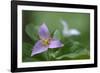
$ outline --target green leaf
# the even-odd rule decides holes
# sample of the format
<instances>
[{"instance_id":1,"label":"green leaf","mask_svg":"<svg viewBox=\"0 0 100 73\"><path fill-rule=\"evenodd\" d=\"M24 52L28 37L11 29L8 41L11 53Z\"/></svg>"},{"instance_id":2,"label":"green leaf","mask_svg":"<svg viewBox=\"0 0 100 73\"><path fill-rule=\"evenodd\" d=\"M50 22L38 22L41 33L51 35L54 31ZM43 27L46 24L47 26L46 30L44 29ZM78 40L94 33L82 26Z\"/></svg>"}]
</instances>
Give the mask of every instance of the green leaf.
<instances>
[{"instance_id":1,"label":"green leaf","mask_svg":"<svg viewBox=\"0 0 100 73\"><path fill-rule=\"evenodd\" d=\"M77 51L73 53L65 54L56 58L57 59L69 58L74 59L79 57L80 55L82 59L83 54L84 55L88 55L87 56L89 55L89 51L88 50L83 48L84 49L78 50Z\"/></svg>"},{"instance_id":2,"label":"green leaf","mask_svg":"<svg viewBox=\"0 0 100 73\"><path fill-rule=\"evenodd\" d=\"M36 24L35 26L32 24L28 24L25 29L25 31L29 37L33 40L37 40L38 39L38 35L37 30L38 30Z\"/></svg>"},{"instance_id":3,"label":"green leaf","mask_svg":"<svg viewBox=\"0 0 100 73\"><path fill-rule=\"evenodd\" d=\"M34 62L32 61L36 62L34 61L40 61L38 59L29 57L30 58L25 58L23 62Z\"/></svg>"},{"instance_id":4,"label":"green leaf","mask_svg":"<svg viewBox=\"0 0 100 73\"><path fill-rule=\"evenodd\" d=\"M74 52L81 49L82 48L84 47L82 46L81 45L80 43L76 41L72 41L72 46L70 47L70 51L73 52Z\"/></svg>"},{"instance_id":5,"label":"green leaf","mask_svg":"<svg viewBox=\"0 0 100 73\"><path fill-rule=\"evenodd\" d=\"M53 38L55 38L61 40L61 34L59 30L56 30L54 33Z\"/></svg>"},{"instance_id":6,"label":"green leaf","mask_svg":"<svg viewBox=\"0 0 100 73\"><path fill-rule=\"evenodd\" d=\"M28 43L25 43L25 41L22 45L22 55L23 61L27 58L31 57L31 52L33 45L32 45Z\"/></svg>"}]
</instances>

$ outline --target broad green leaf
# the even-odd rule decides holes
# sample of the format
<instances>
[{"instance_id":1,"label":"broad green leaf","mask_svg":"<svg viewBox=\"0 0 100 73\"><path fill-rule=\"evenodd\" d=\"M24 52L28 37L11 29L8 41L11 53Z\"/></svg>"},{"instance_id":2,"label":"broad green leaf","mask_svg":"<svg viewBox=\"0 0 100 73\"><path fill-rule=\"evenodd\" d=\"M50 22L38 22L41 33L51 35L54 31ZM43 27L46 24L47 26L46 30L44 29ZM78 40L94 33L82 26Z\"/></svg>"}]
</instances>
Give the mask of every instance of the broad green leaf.
<instances>
[{"instance_id":1,"label":"broad green leaf","mask_svg":"<svg viewBox=\"0 0 100 73\"><path fill-rule=\"evenodd\" d=\"M61 49L65 51L60 51L64 53L60 55L59 55L60 53L61 52L58 53L59 57L58 55L57 59L87 59L88 58L89 60L89 50L83 46L80 42L71 40L69 40L70 43L66 43L64 48L64 49ZM66 46L70 45L68 44L72 44L68 47ZM65 50L65 47L67 47L67 48ZM67 49L68 49L68 50L67 51Z\"/></svg>"},{"instance_id":2,"label":"broad green leaf","mask_svg":"<svg viewBox=\"0 0 100 73\"><path fill-rule=\"evenodd\" d=\"M65 54L56 58L57 59L69 58L73 59L83 55L87 55L88 56L89 55L89 51L88 50L83 48L82 50L79 50L73 53Z\"/></svg>"},{"instance_id":3,"label":"broad green leaf","mask_svg":"<svg viewBox=\"0 0 100 73\"><path fill-rule=\"evenodd\" d=\"M37 34L38 30L36 26L35 24L35 26L32 24L28 24L25 29L26 32L29 37L33 40L37 40L38 38L38 32Z\"/></svg>"}]
</instances>

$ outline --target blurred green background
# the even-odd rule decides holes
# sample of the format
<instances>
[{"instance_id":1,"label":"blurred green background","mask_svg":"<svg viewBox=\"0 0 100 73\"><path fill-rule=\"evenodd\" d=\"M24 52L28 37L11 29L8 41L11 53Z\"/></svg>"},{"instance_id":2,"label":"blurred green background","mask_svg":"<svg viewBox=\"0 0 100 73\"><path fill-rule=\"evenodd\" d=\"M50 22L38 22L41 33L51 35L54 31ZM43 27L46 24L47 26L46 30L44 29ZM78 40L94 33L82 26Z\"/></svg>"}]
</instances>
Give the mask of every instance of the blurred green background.
<instances>
[{"instance_id":1,"label":"blurred green background","mask_svg":"<svg viewBox=\"0 0 100 73\"><path fill-rule=\"evenodd\" d=\"M38 29L41 24L45 22L52 36L53 35L54 35L55 30L58 30L58 33L55 35L65 44L63 45L65 46L60 49L57 48L57 49L50 50L50 59L49 59L50 61L63 60L74 60L81 59L79 60L85 59L89 59L90 57L90 14L88 13L83 13L61 12L56 12L40 11L30 11L26 10L28 11L23 10L22 13L22 27L23 25L22 30L23 31L22 38L22 61L25 62L43 61L48 61L47 57L46 52L40 54L34 55L36 56L31 56L32 50L32 49L34 45L39 39L38 33ZM74 28L80 31L80 35L76 36L64 37L61 32L62 32L63 28L61 22L62 19L68 23L69 29L72 28Z\"/></svg>"}]
</instances>

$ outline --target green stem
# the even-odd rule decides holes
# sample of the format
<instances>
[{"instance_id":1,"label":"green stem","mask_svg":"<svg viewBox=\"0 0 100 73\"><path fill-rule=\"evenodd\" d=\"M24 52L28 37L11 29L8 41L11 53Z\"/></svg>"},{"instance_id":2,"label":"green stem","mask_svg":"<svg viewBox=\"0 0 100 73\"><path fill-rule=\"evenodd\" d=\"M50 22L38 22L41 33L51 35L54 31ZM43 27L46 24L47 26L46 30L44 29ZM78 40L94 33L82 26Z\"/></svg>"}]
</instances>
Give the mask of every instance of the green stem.
<instances>
[{"instance_id":1,"label":"green stem","mask_svg":"<svg viewBox=\"0 0 100 73\"><path fill-rule=\"evenodd\" d=\"M47 59L48 62L49 60L49 48L46 53Z\"/></svg>"},{"instance_id":2,"label":"green stem","mask_svg":"<svg viewBox=\"0 0 100 73\"><path fill-rule=\"evenodd\" d=\"M47 52L48 60L49 62L50 59L50 50L49 48Z\"/></svg>"},{"instance_id":3,"label":"green stem","mask_svg":"<svg viewBox=\"0 0 100 73\"><path fill-rule=\"evenodd\" d=\"M47 60L49 61L54 60L52 59L56 56L52 53L54 53L52 49L48 49L47 52Z\"/></svg>"}]
</instances>

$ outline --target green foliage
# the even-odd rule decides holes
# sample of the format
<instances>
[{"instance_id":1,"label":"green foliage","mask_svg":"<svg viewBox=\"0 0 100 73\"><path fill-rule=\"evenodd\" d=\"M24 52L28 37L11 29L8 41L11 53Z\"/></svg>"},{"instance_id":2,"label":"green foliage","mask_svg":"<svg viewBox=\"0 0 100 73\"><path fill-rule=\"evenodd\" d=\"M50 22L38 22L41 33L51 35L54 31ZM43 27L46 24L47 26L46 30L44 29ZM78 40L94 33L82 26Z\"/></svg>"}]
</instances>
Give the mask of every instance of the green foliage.
<instances>
[{"instance_id":1,"label":"green foliage","mask_svg":"<svg viewBox=\"0 0 100 73\"><path fill-rule=\"evenodd\" d=\"M31 51L32 45L28 43L25 43L25 41L22 45L22 60L25 61L31 56Z\"/></svg>"},{"instance_id":2,"label":"green foliage","mask_svg":"<svg viewBox=\"0 0 100 73\"><path fill-rule=\"evenodd\" d=\"M56 58L56 59L60 59L58 60L62 59L62 60L67 58L74 59L82 59L84 56L84 58L88 58L89 56L88 50L83 48L84 49L76 50L75 52L67 54L62 55ZM86 57L86 55L87 55L87 56Z\"/></svg>"},{"instance_id":3,"label":"green foliage","mask_svg":"<svg viewBox=\"0 0 100 73\"><path fill-rule=\"evenodd\" d=\"M36 33L38 33L36 28L37 27L32 24L30 24L26 26L25 30L28 36L33 40L37 40L38 38L38 34Z\"/></svg>"}]
</instances>

